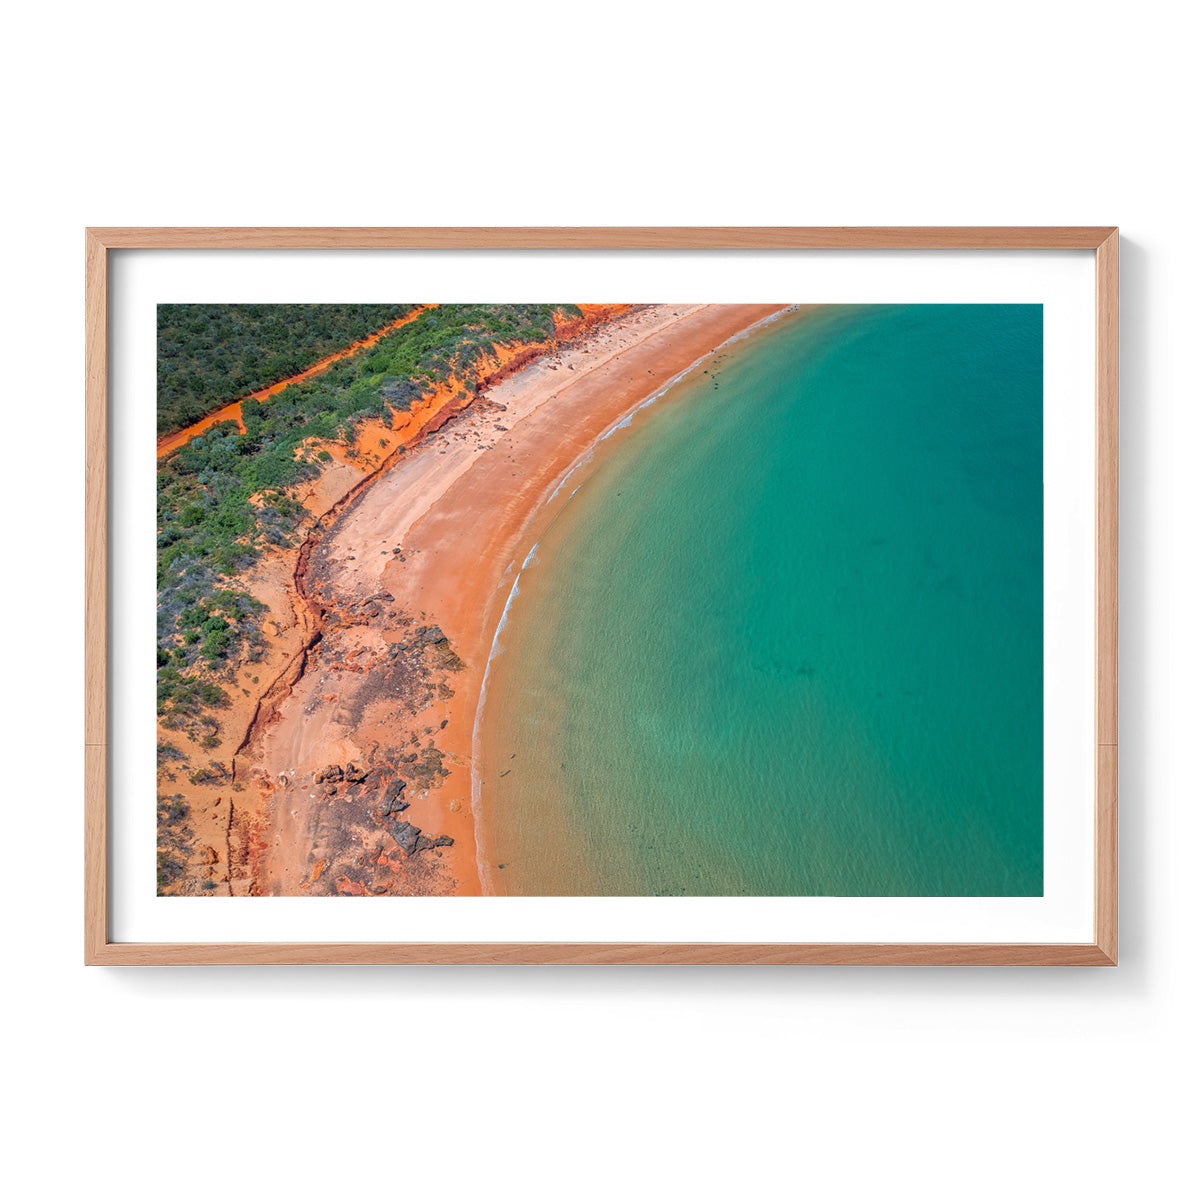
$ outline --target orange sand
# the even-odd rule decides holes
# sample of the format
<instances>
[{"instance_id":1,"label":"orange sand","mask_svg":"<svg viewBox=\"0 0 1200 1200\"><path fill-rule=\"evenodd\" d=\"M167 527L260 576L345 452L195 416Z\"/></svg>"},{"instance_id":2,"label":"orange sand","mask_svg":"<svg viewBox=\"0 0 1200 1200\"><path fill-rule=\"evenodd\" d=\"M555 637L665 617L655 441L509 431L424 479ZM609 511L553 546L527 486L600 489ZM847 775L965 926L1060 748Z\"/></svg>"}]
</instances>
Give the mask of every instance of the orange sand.
<instances>
[{"instance_id":1,"label":"orange sand","mask_svg":"<svg viewBox=\"0 0 1200 1200\"><path fill-rule=\"evenodd\" d=\"M300 550L270 551L238 582L268 607L270 615L264 626L265 656L260 662L240 664L233 681L225 681L231 707L211 714L217 722L216 744L207 750L160 723L158 736L188 754L187 764L165 763L158 772L161 793L180 796L190 809L188 824L194 840L183 891L202 886L222 894L242 895L272 886L264 860L267 849L261 796L247 795L246 777L255 760L254 734L273 717L280 699L287 696L306 663L305 649L322 622L320 607L308 601L302 589L312 549L319 546L322 533L344 508L408 448L477 401L478 390L494 385L538 356L585 335L592 327L629 310L629 305L584 305L582 317L556 320L554 342L500 347L480 364L470 385L454 379L417 401L408 411L393 413L391 420L365 422L351 447L337 442L312 442L307 451L328 450L334 460L296 494L310 515ZM296 379L306 378L413 319L423 308L313 366L300 375L257 393L256 398L276 393ZM287 836L300 839L294 850L314 864L321 810L317 809L302 836L291 826ZM442 884L428 871L412 871L399 855L395 873L415 890L433 890ZM179 443L223 419L240 419L240 403L223 409L174 438ZM451 813L447 827L434 831L469 840L472 832L468 818ZM207 763L216 764L219 775L209 782L191 782L189 775ZM333 876L338 892L355 895L362 888ZM300 891L309 891L325 872L324 868L298 884ZM365 659L348 664L356 673L366 671ZM389 858L377 860L389 869Z\"/></svg>"},{"instance_id":2,"label":"orange sand","mask_svg":"<svg viewBox=\"0 0 1200 1200\"><path fill-rule=\"evenodd\" d=\"M599 435L674 375L737 333L780 309L780 305L659 305L613 320L570 348L546 354L492 387L456 420L443 423L457 402L442 397L438 421L423 421L424 438L367 486L321 540L323 580L340 595L364 597L385 590L414 624L439 626L464 665L445 677L452 695L441 695L412 717L387 700L371 701L353 718L355 700L386 665L388 645L406 634L365 623L337 630L339 659L323 659L319 651L245 751L247 789L256 787L265 818L256 873L262 891L301 895L325 852L308 840L330 803L303 781L327 763L362 758L382 748L434 743L449 774L439 785L406 793L413 805L406 817L431 834L453 835L455 846L439 851L434 874L414 880L414 888L474 895L480 891L471 800L471 760L475 712L491 640L519 563L550 513L545 503L563 474L585 454ZM356 895L362 888L347 879L338 889ZM383 858L382 841L368 852Z\"/></svg>"},{"instance_id":3,"label":"orange sand","mask_svg":"<svg viewBox=\"0 0 1200 1200\"><path fill-rule=\"evenodd\" d=\"M252 732L271 718L279 699L287 695L305 663L304 649L321 623L320 609L308 603L302 590L308 557L328 523L405 449L476 401L476 389L493 385L551 347L546 344L500 347L480 364L469 385L455 380L418 400L409 411L393 414L391 421L371 421L360 427L353 447L333 442L312 442L305 451L329 450L333 458L316 479L296 492L311 517L300 535L307 535L301 550L270 551L238 582L268 607L270 614L265 624L266 653L261 662L241 664L233 681L223 681L232 706L211 714L218 723L216 743L208 750L160 724L159 737L187 753L187 764L165 763L158 772L161 793L180 796L189 807L193 849L182 889L190 892L201 886L221 894L241 895L262 890L266 845L261 798L248 790L246 781L254 760ZM629 309L628 305L587 306L582 317L556 322L554 345L583 336L592 326ZM434 890L439 882L399 861L396 873L416 890ZM311 824L297 852L306 853L315 870L318 820ZM188 776L207 763L216 763L219 775L211 781L192 783ZM339 892L354 894L356 885L329 874ZM307 893L325 874L325 868L298 884ZM325 364L366 345L366 339L327 360ZM351 664L355 672L365 671L364 659ZM458 835L456 828L429 831ZM212 413L209 424L224 417Z\"/></svg>"}]
</instances>

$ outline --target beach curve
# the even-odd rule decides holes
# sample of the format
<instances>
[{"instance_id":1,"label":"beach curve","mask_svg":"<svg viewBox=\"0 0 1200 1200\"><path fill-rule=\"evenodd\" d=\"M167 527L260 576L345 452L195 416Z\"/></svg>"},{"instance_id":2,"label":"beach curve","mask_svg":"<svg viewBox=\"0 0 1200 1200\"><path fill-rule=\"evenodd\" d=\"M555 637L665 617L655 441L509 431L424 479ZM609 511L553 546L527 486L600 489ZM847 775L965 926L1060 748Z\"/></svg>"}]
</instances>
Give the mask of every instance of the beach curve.
<instances>
[{"instance_id":1,"label":"beach curve","mask_svg":"<svg viewBox=\"0 0 1200 1200\"><path fill-rule=\"evenodd\" d=\"M407 614L400 624L357 622L341 631L340 661L316 659L304 669L254 746L253 759L268 819L260 867L264 892L295 895L322 850L308 841L327 800L275 781L310 777L327 763L404 749L435 764L426 788L412 789L412 823L450 838L436 875L410 880L416 892L477 894L487 889L478 825L485 824L473 770L482 697L501 618L537 533L553 519L565 482L584 469L600 441L723 345L790 307L783 305L652 305L601 326L584 340L538 359L492 387L466 411L420 443L351 505L326 535L314 564L316 589L330 605L386 595L388 611ZM422 683L424 703L407 713L377 687L390 653L413 642L413 631L447 649L438 670Z\"/></svg>"}]
</instances>

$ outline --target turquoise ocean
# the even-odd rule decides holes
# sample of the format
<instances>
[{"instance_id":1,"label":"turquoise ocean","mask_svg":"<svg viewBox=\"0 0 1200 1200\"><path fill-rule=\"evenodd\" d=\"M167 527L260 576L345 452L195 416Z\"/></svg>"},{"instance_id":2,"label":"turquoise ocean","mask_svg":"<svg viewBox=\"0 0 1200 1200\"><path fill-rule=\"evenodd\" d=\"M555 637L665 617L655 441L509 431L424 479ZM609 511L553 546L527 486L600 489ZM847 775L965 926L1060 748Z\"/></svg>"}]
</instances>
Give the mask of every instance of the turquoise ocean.
<instances>
[{"instance_id":1,"label":"turquoise ocean","mask_svg":"<svg viewBox=\"0 0 1200 1200\"><path fill-rule=\"evenodd\" d=\"M1043 864L1042 309L1037 305L831 306L787 315L723 349L600 446L523 570L492 659L479 743L481 864L494 891L530 895L1041 895Z\"/></svg>"}]
</instances>

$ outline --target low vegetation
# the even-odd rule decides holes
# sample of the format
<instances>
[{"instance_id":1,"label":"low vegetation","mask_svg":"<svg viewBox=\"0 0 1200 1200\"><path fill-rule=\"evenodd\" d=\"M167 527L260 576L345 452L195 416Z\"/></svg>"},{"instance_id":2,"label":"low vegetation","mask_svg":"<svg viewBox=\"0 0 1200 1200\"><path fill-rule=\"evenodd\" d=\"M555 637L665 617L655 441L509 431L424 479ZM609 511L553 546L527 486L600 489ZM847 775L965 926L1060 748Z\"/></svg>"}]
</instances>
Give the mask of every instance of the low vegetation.
<instances>
[{"instance_id":1,"label":"low vegetation","mask_svg":"<svg viewBox=\"0 0 1200 1200\"><path fill-rule=\"evenodd\" d=\"M316 377L288 387L264 402L247 401L241 406L245 433L233 421L218 424L160 461L158 476L158 705L163 725L210 749L220 728L214 713L230 703L227 687L238 665L261 660L266 647L260 628L266 609L234 580L270 546L293 546L304 510L293 493L294 486L317 475L330 456L321 442L352 443L359 424L370 418L385 418L451 378L472 389L482 360L498 344L530 344L553 338L555 310L578 316L569 305L445 305L427 311L362 352L338 362ZM192 361L203 363L202 377L213 401L248 391L245 373L220 374L219 363L264 362L268 351L289 364L287 337L303 328L298 312L321 328L325 355L339 347L326 345L330 329L342 329L343 345L356 331L347 332L348 309L374 329L405 310L405 306L251 306L160 306L160 388L164 375L178 383ZM234 344L218 349L213 342L223 330L229 330ZM315 353L306 332L302 340L309 362ZM212 764L197 774L210 778Z\"/></svg>"},{"instance_id":2,"label":"low vegetation","mask_svg":"<svg viewBox=\"0 0 1200 1200\"><path fill-rule=\"evenodd\" d=\"M415 308L411 305L295 304L260 305L196 304L162 304L158 306L157 411L159 435L182 429L220 406L292 376L347 345L377 331Z\"/></svg>"},{"instance_id":3,"label":"low vegetation","mask_svg":"<svg viewBox=\"0 0 1200 1200\"><path fill-rule=\"evenodd\" d=\"M157 856L157 884L160 893L173 888L184 878L194 843L188 823L189 809L182 794L176 793L171 795L159 795L157 800L158 833Z\"/></svg>"}]
</instances>

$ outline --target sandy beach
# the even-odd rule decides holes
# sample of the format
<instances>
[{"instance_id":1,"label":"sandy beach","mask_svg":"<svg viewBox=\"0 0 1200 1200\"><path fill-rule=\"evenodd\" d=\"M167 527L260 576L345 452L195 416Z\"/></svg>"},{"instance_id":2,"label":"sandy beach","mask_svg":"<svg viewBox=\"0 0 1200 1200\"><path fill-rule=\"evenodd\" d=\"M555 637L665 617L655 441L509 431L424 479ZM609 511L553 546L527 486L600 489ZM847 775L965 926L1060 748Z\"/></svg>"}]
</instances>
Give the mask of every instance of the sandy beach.
<instances>
[{"instance_id":1,"label":"sandy beach","mask_svg":"<svg viewBox=\"0 0 1200 1200\"><path fill-rule=\"evenodd\" d=\"M547 501L562 478L604 432L677 374L739 333L783 308L777 305L655 305L609 321L558 353L545 354L491 387L464 410L404 452L337 513L316 539L296 577L317 628L291 683L266 703L236 761L252 889L261 894L477 894L481 891L472 805L472 743L478 699L493 635L522 559L554 511Z\"/></svg>"}]
</instances>

